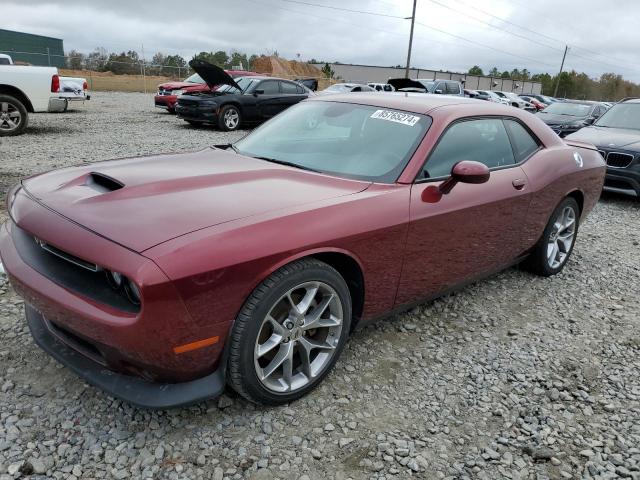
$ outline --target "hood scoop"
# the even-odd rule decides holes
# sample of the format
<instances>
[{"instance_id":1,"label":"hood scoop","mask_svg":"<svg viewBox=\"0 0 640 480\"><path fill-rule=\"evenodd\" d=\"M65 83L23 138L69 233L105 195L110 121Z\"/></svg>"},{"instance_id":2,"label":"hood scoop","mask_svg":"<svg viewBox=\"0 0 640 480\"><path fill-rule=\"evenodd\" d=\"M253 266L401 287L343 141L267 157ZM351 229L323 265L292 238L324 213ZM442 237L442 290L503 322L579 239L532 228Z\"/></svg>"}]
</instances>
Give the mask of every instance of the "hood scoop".
<instances>
[{"instance_id":1,"label":"hood scoop","mask_svg":"<svg viewBox=\"0 0 640 480\"><path fill-rule=\"evenodd\" d=\"M85 184L86 185L101 193L106 193L118 190L124 187L123 183L108 176L104 174L97 172L91 172L87 177Z\"/></svg>"}]
</instances>

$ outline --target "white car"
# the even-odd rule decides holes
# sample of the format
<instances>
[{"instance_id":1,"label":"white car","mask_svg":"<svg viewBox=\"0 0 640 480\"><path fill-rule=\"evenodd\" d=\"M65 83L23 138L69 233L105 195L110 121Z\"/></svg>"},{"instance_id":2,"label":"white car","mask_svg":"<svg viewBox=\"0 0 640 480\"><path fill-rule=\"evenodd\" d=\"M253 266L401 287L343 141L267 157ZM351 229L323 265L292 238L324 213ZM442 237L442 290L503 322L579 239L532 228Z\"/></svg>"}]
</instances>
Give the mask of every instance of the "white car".
<instances>
[{"instance_id":1,"label":"white car","mask_svg":"<svg viewBox=\"0 0 640 480\"><path fill-rule=\"evenodd\" d=\"M478 93L487 96L489 101L506 105L509 105L509 101L505 98L499 95L494 91L488 90L490 91L487 91L477 90Z\"/></svg>"},{"instance_id":2,"label":"white car","mask_svg":"<svg viewBox=\"0 0 640 480\"><path fill-rule=\"evenodd\" d=\"M517 108L524 109L529 109L533 108L533 111L535 111L535 107L531 104L512 92L496 91L495 93L508 101L506 103Z\"/></svg>"},{"instance_id":3,"label":"white car","mask_svg":"<svg viewBox=\"0 0 640 480\"><path fill-rule=\"evenodd\" d=\"M58 92L59 98L63 99L67 102L64 110L66 111L68 107L68 102L75 101L83 101L90 100L91 97L88 90L88 83L85 78L77 77L60 77L60 87Z\"/></svg>"}]
</instances>

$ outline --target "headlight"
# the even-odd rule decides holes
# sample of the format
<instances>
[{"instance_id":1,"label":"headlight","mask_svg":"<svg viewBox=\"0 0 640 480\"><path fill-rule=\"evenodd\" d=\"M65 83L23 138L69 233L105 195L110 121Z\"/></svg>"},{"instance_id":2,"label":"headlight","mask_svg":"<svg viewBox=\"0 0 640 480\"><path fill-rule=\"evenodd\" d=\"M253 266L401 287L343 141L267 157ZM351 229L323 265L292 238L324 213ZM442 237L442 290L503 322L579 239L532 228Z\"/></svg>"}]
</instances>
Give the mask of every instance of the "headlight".
<instances>
[{"instance_id":1,"label":"headlight","mask_svg":"<svg viewBox=\"0 0 640 480\"><path fill-rule=\"evenodd\" d=\"M122 285L123 280L123 276L121 273L113 271L108 271L107 269L106 273L109 284L115 289L119 289Z\"/></svg>"},{"instance_id":2,"label":"headlight","mask_svg":"<svg viewBox=\"0 0 640 480\"><path fill-rule=\"evenodd\" d=\"M185 91L187 90L180 89L178 90L173 90L172 93L174 95L179 96L187 92Z\"/></svg>"},{"instance_id":3,"label":"headlight","mask_svg":"<svg viewBox=\"0 0 640 480\"><path fill-rule=\"evenodd\" d=\"M127 278L124 284L125 286L125 291L130 301L136 305L140 305L140 294L139 289L136 284L132 281Z\"/></svg>"},{"instance_id":4,"label":"headlight","mask_svg":"<svg viewBox=\"0 0 640 480\"><path fill-rule=\"evenodd\" d=\"M565 126L569 127L581 127L585 126L585 122L583 121L577 121L570 123Z\"/></svg>"},{"instance_id":5,"label":"headlight","mask_svg":"<svg viewBox=\"0 0 640 480\"><path fill-rule=\"evenodd\" d=\"M135 305L140 305L140 291L138 286L131 280L124 275L118 272L104 269L109 285L115 290L126 296L129 301Z\"/></svg>"}]
</instances>

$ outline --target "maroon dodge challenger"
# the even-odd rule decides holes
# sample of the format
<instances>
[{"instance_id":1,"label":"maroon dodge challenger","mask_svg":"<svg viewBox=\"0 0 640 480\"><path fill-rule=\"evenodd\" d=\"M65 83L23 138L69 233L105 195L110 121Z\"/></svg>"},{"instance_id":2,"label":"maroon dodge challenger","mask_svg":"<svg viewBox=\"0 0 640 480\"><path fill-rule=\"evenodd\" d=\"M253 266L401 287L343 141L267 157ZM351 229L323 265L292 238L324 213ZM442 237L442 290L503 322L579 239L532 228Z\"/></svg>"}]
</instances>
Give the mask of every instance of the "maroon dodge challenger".
<instances>
[{"instance_id":1,"label":"maroon dodge challenger","mask_svg":"<svg viewBox=\"0 0 640 480\"><path fill-rule=\"evenodd\" d=\"M276 405L302 397L327 376L354 328L431 299L517 263L544 277L561 272L571 255L580 223L597 202L604 182L605 163L590 144L563 141L537 118L524 111L473 99L419 94L362 94L314 97L287 110L237 142L190 153L112 161L59 170L26 179L10 191L7 201L10 217L0 232L0 256L14 288L25 300L27 321L35 341L47 352L89 382L130 403L155 409L182 405L219 395L227 384L250 401Z\"/></svg>"}]
</instances>

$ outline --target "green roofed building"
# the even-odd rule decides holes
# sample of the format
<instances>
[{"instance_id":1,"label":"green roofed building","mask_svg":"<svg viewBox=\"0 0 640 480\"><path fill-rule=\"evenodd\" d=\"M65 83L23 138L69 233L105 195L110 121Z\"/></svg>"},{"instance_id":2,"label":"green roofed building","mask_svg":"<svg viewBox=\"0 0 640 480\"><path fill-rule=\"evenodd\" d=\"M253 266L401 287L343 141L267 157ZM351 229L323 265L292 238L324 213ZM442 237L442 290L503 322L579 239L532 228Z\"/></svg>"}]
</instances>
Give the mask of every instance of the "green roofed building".
<instances>
[{"instance_id":1,"label":"green roofed building","mask_svg":"<svg viewBox=\"0 0 640 480\"><path fill-rule=\"evenodd\" d=\"M64 55L63 40L61 39L27 33L13 31L0 29L0 53L7 54L11 56L14 62L23 62L37 66L46 66L65 67L65 62Z\"/></svg>"}]
</instances>

